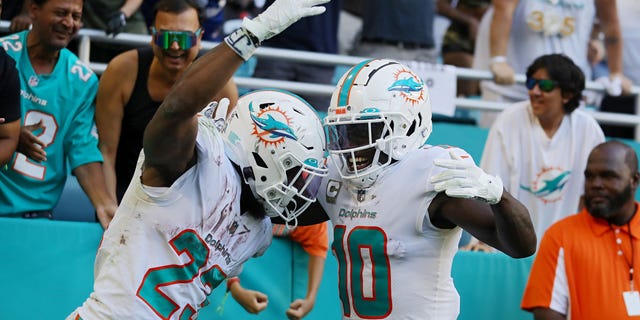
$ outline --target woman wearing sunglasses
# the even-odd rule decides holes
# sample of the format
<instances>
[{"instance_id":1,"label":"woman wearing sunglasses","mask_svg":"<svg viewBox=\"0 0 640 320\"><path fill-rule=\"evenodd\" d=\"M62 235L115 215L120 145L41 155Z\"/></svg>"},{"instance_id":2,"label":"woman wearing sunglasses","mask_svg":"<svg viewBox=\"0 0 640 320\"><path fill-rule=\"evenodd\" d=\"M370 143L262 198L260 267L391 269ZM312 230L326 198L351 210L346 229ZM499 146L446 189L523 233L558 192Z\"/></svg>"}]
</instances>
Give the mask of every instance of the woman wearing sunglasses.
<instances>
[{"instance_id":1,"label":"woman wearing sunglasses","mask_svg":"<svg viewBox=\"0 0 640 320\"><path fill-rule=\"evenodd\" d=\"M604 141L604 135L600 127L593 117L579 108L585 83L585 77L580 68L569 57L559 54L551 54L538 57L528 68L526 86L528 90L529 100L513 104L502 111L491 128L485 146L481 162L481 166L486 172L499 175L503 180L505 188L524 204L529 209L538 239L542 239L542 235L549 225L569 214L577 212L583 190L584 178L583 174L588 156L593 147Z\"/></svg>"}]
</instances>

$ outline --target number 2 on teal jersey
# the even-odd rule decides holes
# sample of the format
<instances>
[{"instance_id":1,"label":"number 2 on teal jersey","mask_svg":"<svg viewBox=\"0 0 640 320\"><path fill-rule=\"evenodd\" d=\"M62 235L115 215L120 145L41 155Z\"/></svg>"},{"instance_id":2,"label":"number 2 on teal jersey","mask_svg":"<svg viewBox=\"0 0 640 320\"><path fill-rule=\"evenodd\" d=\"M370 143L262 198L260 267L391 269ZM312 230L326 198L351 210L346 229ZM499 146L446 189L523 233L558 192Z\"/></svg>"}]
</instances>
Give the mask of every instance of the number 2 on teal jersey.
<instances>
[{"instance_id":1,"label":"number 2 on teal jersey","mask_svg":"<svg viewBox=\"0 0 640 320\"><path fill-rule=\"evenodd\" d=\"M31 125L40 122L43 128L44 129L36 131L36 136L43 144L42 148L45 148L53 143L57 135L58 129L57 121L53 115L35 110L25 112L24 121L25 125ZM39 180L44 180L46 171L46 166L40 164L30 159L25 155L21 153L16 153L16 157L12 167L15 171L23 175Z\"/></svg>"},{"instance_id":2,"label":"number 2 on teal jersey","mask_svg":"<svg viewBox=\"0 0 640 320\"><path fill-rule=\"evenodd\" d=\"M334 240L332 244L332 249L338 261L338 275L340 298L342 302L344 316L350 316L351 303L356 314L360 317L372 319L385 318L390 314L392 309L390 264L386 250L387 238L383 230L377 227L357 227L345 234L346 227L338 224L334 229ZM346 246L343 246L344 242L346 236Z\"/></svg>"},{"instance_id":3,"label":"number 2 on teal jersey","mask_svg":"<svg viewBox=\"0 0 640 320\"><path fill-rule=\"evenodd\" d=\"M190 257L190 261L183 265L168 265L149 269L144 277L138 290L137 294L161 319L169 319L174 313L180 309L180 306L159 289L173 284L188 283L194 281L200 281L211 289L216 287L227 277L216 265L210 269L201 271L201 269L207 262L209 255L209 248L201 238L192 230L185 230L169 242L174 251L179 255L185 253ZM181 314L180 319L190 319L192 315L196 313L196 308L187 303Z\"/></svg>"}]
</instances>

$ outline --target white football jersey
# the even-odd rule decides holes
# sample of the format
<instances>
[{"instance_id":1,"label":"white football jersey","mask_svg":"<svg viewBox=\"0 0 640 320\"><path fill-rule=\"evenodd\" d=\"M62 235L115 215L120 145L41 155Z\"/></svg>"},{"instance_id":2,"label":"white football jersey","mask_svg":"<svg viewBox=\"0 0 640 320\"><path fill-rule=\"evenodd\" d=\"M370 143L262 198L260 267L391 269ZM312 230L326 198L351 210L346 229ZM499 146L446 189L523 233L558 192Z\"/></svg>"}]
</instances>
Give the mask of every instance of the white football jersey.
<instances>
[{"instance_id":1,"label":"white football jersey","mask_svg":"<svg viewBox=\"0 0 640 320\"><path fill-rule=\"evenodd\" d=\"M576 109L569 115L565 115L559 128L551 138L547 136L531 109L529 100L508 106L497 118L489 133L482 156L481 166L487 173L500 176L506 190L519 200L528 208L539 242L544 232L553 223L571 214L578 212L580 199L584 189L584 172L589 154L593 148L605 140L603 132L593 117L580 109Z\"/></svg>"},{"instance_id":2,"label":"white football jersey","mask_svg":"<svg viewBox=\"0 0 640 320\"><path fill-rule=\"evenodd\" d=\"M437 158L450 158L450 150L473 162L469 155L462 149L426 146L408 154L406 158L383 169L378 179L373 186L365 191L358 191L341 179L334 164L330 161L329 176L323 180L318 198L334 226L334 239L331 249L339 264L338 275L339 292L343 310L343 319L455 319L459 312L459 296L455 288L451 274L452 261L457 251L461 228L441 229L431 225L428 213L428 208L436 194L428 178L444 169L435 166L432 161Z\"/></svg>"},{"instance_id":3,"label":"white football jersey","mask_svg":"<svg viewBox=\"0 0 640 320\"><path fill-rule=\"evenodd\" d=\"M269 218L257 219L240 212L241 179L224 153L223 140L211 120L201 117L196 143L197 155L197 164L190 168L168 188L152 188L141 185L140 178L143 158L141 154L134 177L111 224L105 232L96 257L93 294L70 317L77 315L85 319L189 319L197 317L198 309L208 304L207 299L212 290L228 277L239 274L243 263L251 257L262 254L271 243L271 224Z\"/></svg>"}]
</instances>

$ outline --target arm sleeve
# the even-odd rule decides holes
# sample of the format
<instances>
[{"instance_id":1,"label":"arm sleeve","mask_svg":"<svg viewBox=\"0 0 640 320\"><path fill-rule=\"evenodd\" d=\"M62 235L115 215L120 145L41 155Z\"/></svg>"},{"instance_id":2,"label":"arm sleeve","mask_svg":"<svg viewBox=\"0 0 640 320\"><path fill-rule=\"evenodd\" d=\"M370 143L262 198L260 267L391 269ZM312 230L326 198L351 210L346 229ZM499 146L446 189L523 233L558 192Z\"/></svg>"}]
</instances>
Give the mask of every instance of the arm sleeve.
<instances>
[{"instance_id":1,"label":"arm sleeve","mask_svg":"<svg viewBox=\"0 0 640 320\"><path fill-rule=\"evenodd\" d=\"M72 121L69 133L65 142L65 146L71 170L82 165L93 162L102 162L102 157L98 147L98 139L94 121L95 109L95 99L97 91L98 82L94 74L91 81L85 84L88 88L83 91L83 95L77 98L80 104Z\"/></svg>"},{"instance_id":2,"label":"arm sleeve","mask_svg":"<svg viewBox=\"0 0 640 320\"><path fill-rule=\"evenodd\" d=\"M0 46L0 96L2 97L2 101L0 104L0 118L5 118L6 123L14 121L21 118L20 97L20 82L18 73L15 62Z\"/></svg>"},{"instance_id":3,"label":"arm sleeve","mask_svg":"<svg viewBox=\"0 0 640 320\"><path fill-rule=\"evenodd\" d=\"M328 250L327 221L321 223L307 226L299 226L288 236L294 241L300 243L307 254L320 257L325 258Z\"/></svg>"},{"instance_id":4,"label":"arm sleeve","mask_svg":"<svg viewBox=\"0 0 640 320\"><path fill-rule=\"evenodd\" d=\"M544 235L532 267L526 287L523 296L521 304L522 309L529 311L537 307L548 308L563 314L568 314L568 299L569 299L567 279L565 265L565 254L564 249L555 236L555 234L550 227Z\"/></svg>"}]
</instances>

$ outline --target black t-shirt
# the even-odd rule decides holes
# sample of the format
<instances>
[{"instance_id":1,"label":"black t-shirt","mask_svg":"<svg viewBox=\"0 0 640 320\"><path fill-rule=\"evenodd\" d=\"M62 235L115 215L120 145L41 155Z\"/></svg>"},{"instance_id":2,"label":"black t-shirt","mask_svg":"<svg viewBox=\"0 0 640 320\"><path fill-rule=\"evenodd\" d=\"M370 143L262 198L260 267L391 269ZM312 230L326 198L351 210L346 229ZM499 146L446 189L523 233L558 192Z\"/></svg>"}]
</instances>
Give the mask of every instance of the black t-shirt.
<instances>
[{"instance_id":1,"label":"black t-shirt","mask_svg":"<svg viewBox=\"0 0 640 320\"><path fill-rule=\"evenodd\" d=\"M5 123L12 122L20 118L21 117L20 100L20 82L18 73L15 62L5 51L1 46L0 48L0 98L0 118L5 118Z\"/></svg>"}]
</instances>

